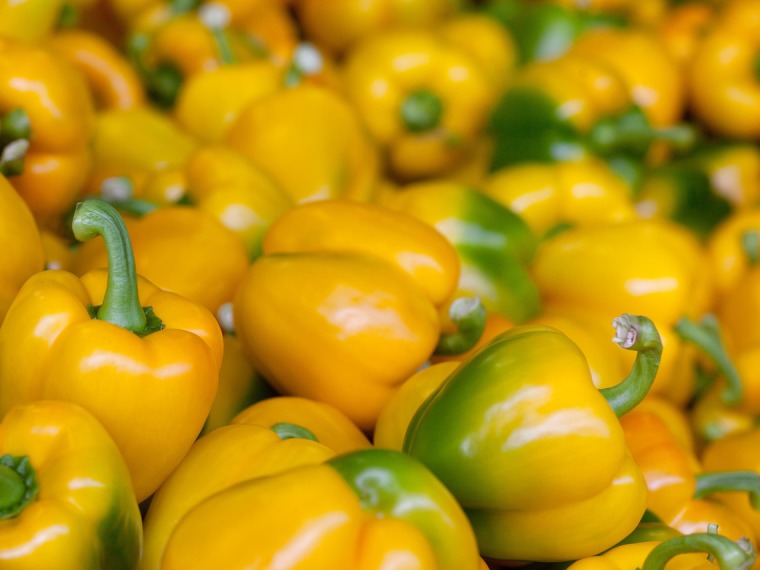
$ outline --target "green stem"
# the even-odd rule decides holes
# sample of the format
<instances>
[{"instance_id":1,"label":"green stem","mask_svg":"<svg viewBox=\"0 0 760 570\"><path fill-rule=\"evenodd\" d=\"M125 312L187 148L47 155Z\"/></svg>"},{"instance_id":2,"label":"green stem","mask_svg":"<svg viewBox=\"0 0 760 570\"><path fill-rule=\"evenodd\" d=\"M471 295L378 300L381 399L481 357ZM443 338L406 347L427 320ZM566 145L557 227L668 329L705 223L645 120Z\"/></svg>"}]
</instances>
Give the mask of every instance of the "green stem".
<instances>
[{"instance_id":1,"label":"green stem","mask_svg":"<svg viewBox=\"0 0 760 570\"><path fill-rule=\"evenodd\" d=\"M172 107L180 91L183 81L182 73L174 66L166 63L158 65L156 69L149 68L145 61L145 57L150 41L146 34L134 34L129 39L127 45L127 53L131 61L144 83L147 91L152 100L160 107L166 109Z\"/></svg>"},{"instance_id":2,"label":"green stem","mask_svg":"<svg viewBox=\"0 0 760 570\"><path fill-rule=\"evenodd\" d=\"M106 291L102 305L97 309L96 318L107 321L139 334L147 331L149 325L145 310L141 306L138 294L137 276L134 257L129 236L121 216L113 206L101 200L93 199L77 203L72 222L73 235L80 241L86 241L101 235L104 239L108 257L108 274Z\"/></svg>"},{"instance_id":3,"label":"green stem","mask_svg":"<svg viewBox=\"0 0 760 570\"><path fill-rule=\"evenodd\" d=\"M456 328L455 333L441 333L435 352L437 354L452 355L466 352L476 345L482 336L486 323L487 312L479 297L461 297L452 302L449 311L449 316Z\"/></svg>"},{"instance_id":4,"label":"green stem","mask_svg":"<svg viewBox=\"0 0 760 570\"><path fill-rule=\"evenodd\" d=\"M30 503L37 497L38 487L36 479L36 474L27 456L3 455L0 459L0 519L12 518L17 515Z\"/></svg>"},{"instance_id":5,"label":"green stem","mask_svg":"<svg viewBox=\"0 0 760 570\"><path fill-rule=\"evenodd\" d=\"M207 3L200 6L197 13L200 20L211 34L218 52L220 63L227 65L232 64L236 62L236 58L229 40L227 29L231 17L228 9L223 4Z\"/></svg>"},{"instance_id":6,"label":"green stem","mask_svg":"<svg viewBox=\"0 0 760 570\"><path fill-rule=\"evenodd\" d=\"M31 135L31 126L29 118L23 108L14 108L0 118L0 174L8 177L22 174L24 170L24 159L29 147Z\"/></svg>"},{"instance_id":7,"label":"green stem","mask_svg":"<svg viewBox=\"0 0 760 570\"><path fill-rule=\"evenodd\" d=\"M751 504L755 510L760 510L760 474L753 471L727 471L725 472L719 472L701 473L696 476L696 487L694 497L700 499L717 492L747 492L749 496Z\"/></svg>"},{"instance_id":8,"label":"green stem","mask_svg":"<svg viewBox=\"0 0 760 570\"><path fill-rule=\"evenodd\" d=\"M705 552L710 554L716 560L722 570L748 570L755 561L756 554L749 540L743 538L735 542L723 536L709 532L705 533L696 533L670 538L657 545L650 553L645 560L641 570L663 570L670 559L681 554Z\"/></svg>"},{"instance_id":9,"label":"green stem","mask_svg":"<svg viewBox=\"0 0 760 570\"><path fill-rule=\"evenodd\" d=\"M435 93L422 89L410 93L404 100L401 105L400 112L401 118L404 124L409 131L417 133L431 130L437 127L443 114L443 102Z\"/></svg>"},{"instance_id":10,"label":"green stem","mask_svg":"<svg viewBox=\"0 0 760 570\"><path fill-rule=\"evenodd\" d=\"M728 385L722 394L722 399L725 404L731 406L737 405L741 400L743 391L741 378L722 341L717 318L711 314L707 314L701 320L699 324L683 316L676 324L674 329L681 339L695 345L711 358L727 381Z\"/></svg>"},{"instance_id":11,"label":"green stem","mask_svg":"<svg viewBox=\"0 0 760 570\"><path fill-rule=\"evenodd\" d=\"M753 266L757 265L760 260L760 233L756 230L748 230L743 233L741 237L742 244L742 248L750 265Z\"/></svg>"},{"instance_id":12,"label":"green stem","mask_svg":"<svg viewBox=\"0 0 760 570\"><path fill-rule=\"evenodd\" d=\"M272 425L270 429L278 435L282 440L295 438L306 439L318 442L319 440L312 431L302 426L286 422L279 422Z\"/></svg>"},{"instance_id":13,"label":"green stem","mask_svg":"<svg viewBox=\"0 0 760 570\"><path fill-rule=\"evenodd\" d=\"M634 350L638 352L631 371L625 379L617 385L599 390L619 417L632 409L644 399L652 385L658 369L662 352L662 344L660 336L653 322L646 317L624 314L614 319L612 324L616 331L614 341L621 347L628 350Z\"/></svg>"}]
</instances>

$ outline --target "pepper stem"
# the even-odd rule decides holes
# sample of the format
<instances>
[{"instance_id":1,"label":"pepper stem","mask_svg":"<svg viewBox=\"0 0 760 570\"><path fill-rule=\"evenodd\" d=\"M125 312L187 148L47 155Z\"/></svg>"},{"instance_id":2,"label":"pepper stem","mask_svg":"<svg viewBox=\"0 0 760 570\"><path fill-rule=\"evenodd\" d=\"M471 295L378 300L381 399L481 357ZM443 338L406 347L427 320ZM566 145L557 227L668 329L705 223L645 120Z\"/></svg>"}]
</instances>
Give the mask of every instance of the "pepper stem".
<instances>
[{"instance_id":1,"label":"pepper stem","mask_svg":"<svg viewBox=\"0 0 760 570\"><path fill-rule=\"evenodd\" d=\"M485 328L487 313L479 297L461 297L453 301L449 309L449 316L456 329L454 333L441 333L434 353L447 355L460 354L468 351L479 341Z\"/></svg>"},{"instance_id":2,"label":"pepper stem","mask_svg":"<svg viewBox=\"0 0 760 570\"><path fill-rule=\"evenodd\" d=\"M741 400L743 391L741 378L722 341L717 318L711 314L706 314L698 324L683 316L673 328L680 338L693 344L709 356L726 379L728 384L722 395L722 399L725 404L730 406L737 405Z\"/></svg>"},{"instance_id":3,"label":"pepper stem","mask_svg":"<svg viewBox=\"0 0 760 570\"><path fill-rule=\"evenodd\" d=\"M36 474L27 456L3 455L0 459L0 519L12 518L17 515L30 503L37 497L38 487L36 479Z\"/></svg>"},{"instance_id":4,"label":"pepper stem","mask_svg":"<svg viewBox=\"0 0 760 570\"><path fill-rule=\"evenodd\" d=\"M748 570L754 563L756 554L749 540L745 538L735 541L714 533L708 532L704 533L696 533L670 538L657 545L650 553L645 560L641 570L663 570L670 559L680 554L706 552L717 561L721 570Z\"/></svg>"},{"instance_id":5,"label":"pepper stem","mask_svg":"<svg viewBox=\"0 0 760 570\"><path fill-rule=\"evenodd\" d=\"M146 56L150 43L148 36L142 33L137 33L130 37L127 44L127 53L131 62L142 79L150 97L158 106L165 109L173 106L181 88L183 80L182 73L173 65L165 63L159 64L156 69L151 69L146 63Z\"/></svg>"},{"instance_id":6,"label":"pepper stem","mask_svg":"<svg viewBox=\"0 0 760 570\"><path fill-rule=\"evenodd\" d=\"M277 422L270 427L271 431L275 432L279 438L283 440L296 438L312 440L313 441L318 442L319 440L311 430L299 425L287 422Z\"/></svg>"},{"instance_id":7,"label":"pepper stem","mask_svg":"<svg viewBox=\"0 0 760 570\"><path fill-rule=\"evenodd\" d=\"M755 510L760 510L760 474L752 471L727 471L723 472L700 473L696 477L696 487L694 497L700 499L717 492L748 492L751 504Z\"/></svg>"},{"instance_id":8,"label":"pepper stem","mask_svg":"<svg viewBox=\"0 0 760 570\"><path fill-rule=\"evenodd\" d=\"M662 344L660 336L653 322L647 317L624 314L613 320L612 324L616 331L613 341L623 348L629 350L634 350L638 352L631 371L625 379L617 385L606 388L600 390L618 417L622 416L641 402L647 394L655 378L659 365L662 352Z\"/></svg>"},{"instance_id":9,"label":"pepper stem","mask_svg":"<svg viewBox=\"0 0 760 570\"><path fill-rule=\"evenodd\" d=\"M409 131L417 133L431 130L438 126L443 113L443 103L439 96L432 92L427 90L422 89L410 93L402 102L400 110L401 117L405 126Z\"/></svg>"},{"instance_id":10,"label":"pepper stem","mask_svg":"<svg viewBox=\"0 0 760 570\"><path fill-rule=\"evenodd\" d=\"M760 233L756 230L748 230L742 234L741 238L742 244L742 248L750 265L753 266L757 265L760 260Z\"/></svg>"},{"instance_id":11,"label":"pepper stem","mask_svg":"<svg viewBox=\"0 0 760 570\"><path fill-rule=\"evenodd\" d=\"M100 193L102 199L115 207L118 211L123 212L135 217L141 217L157 209L158 205L154 203L133 197L134 188L131 180L127 177L116 176L105 179L101 184Z\"/></svg>"},{"instance_id":12,"label":"pepper stem","mask_svg":"<svg viewBox=\"0 0 760 570\"><path fill-rule=\"evenodd\" d=\"M148 325L148 318L139 301L135 262L130 239L123 220L115 208L102 200L90 199L77 204L73 215L72 226L74 236L80 241L87 241L97 236L103 236L108 256L108 274L106 291L102 305L97 309L96 318L115 324L138 334L146 332Z\"/></svg>"},{"instance_id":13,"label":"pepper stem","mask_svg":"<svg viewBox=\"0 0 760 570\"><path fill-rule=\"evenodd\" d=\"M199 8L197 12L199 20L210 32L218 52L220 62L225 65L233 64L237 61L228 37L227 28L230 22L231 16L229 9L223 4L212 2L202 4Z\"/></svg>"},{"instance_id":14,"label":"pepper stem","mask_svg":"<svg viewBox=\"0 0 760 570\"><path fill-rule=\"evenodd\" d=\"M7 112L4 116L0 117L0 174L7 176L19 175L23 173L24 167L24 158L29 147L29 140L31 136L31 125L27 113L21 108L16 108Z\"/></svg>"}]
</instances>

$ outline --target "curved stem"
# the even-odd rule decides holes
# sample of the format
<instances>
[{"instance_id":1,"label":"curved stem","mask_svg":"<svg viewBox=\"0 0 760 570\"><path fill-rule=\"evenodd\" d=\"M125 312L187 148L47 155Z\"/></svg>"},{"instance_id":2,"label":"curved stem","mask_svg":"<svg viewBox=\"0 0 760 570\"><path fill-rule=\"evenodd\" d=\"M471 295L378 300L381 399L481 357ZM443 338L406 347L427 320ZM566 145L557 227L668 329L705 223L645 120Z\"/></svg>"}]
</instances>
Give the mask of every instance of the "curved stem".
<instances>
[{"instance_id":1,"label":"curved stem","mask_svg":"<svg viewBox=\"0 0 760 570\"><path fill-rule=\"evenodd\" d=\"M722 341L717 318L711 314L707 314L701 320L698 324L685 317L680 318L674 328L680 338L695 345L711 358L727 381L728 385L722 394L722 399L725 404L732 406L738 404L741 400L743 391L741 378Z\"/></svg>"},{"instance_id":2,"label":"curved stem","mask_svg":"<svg viewBox=\"0 0 760 570\"><path fill-rule=\"evenodd\" d=\"M432 92L427 90L422 89L411 93L403 100L400 110L401 119L408 130L412 132L424 132L436 128L440 122L443 112L443 103L439 96Z\"/></svg>"},{"instance_id":3,"label":"curved stem","mask_svg":"<svg viewBox=\"0 0 760 570\"><path fill-rule=\"evenodd\" d=\"M449 316L457 330L452 333L442 333L439 338L435 353L448 355L459 354L466 352L475 346L482 336L486 323L487 312L479 297L461 297L452 302L449 311Z\"/></svg>"},{"instance_id":4,"label":"curved stem","mask_svg":"<svg viewBox=\"0 0 760 570\"><path fill-rule=\"evenodd\" d=\"M220 62L225 65L236 63L236 59L226 31L230 21L231 17L229 10L225 5L211 2L203 4L199 7L197 12L199 19L211 34L218 53Z\"/></svg>"},{"instance_id":5,"label":"curved stem","mask_svg":"<svg viewBox=\"0 0 760 570\"><path fill-rule=\"evenodd\" d=\"M104 239L108 257L108 278L103 304L97 309L96 318L107 321L137 333L145 332L148 324L146 314L141 305L138 295L137 276L134 257L128 233L120 215L113 206L101 200L91 199L78 203L74 212L72 227L74 235L79 241L86 241L101 235Z\"/></svg>"},{"instance_id":6,"label":"curved stem","mask_svg":"<svg viewBox=\"0 0 760 570\"><path fill-rule=\"evenodd\" d=\"M696 487L694 497L700 499L717 492L747 492L751 503L754 509L760 510L760 474L752 471L728 471L724 472L719 472L701 473L696 476Z\"/></svg>"},{"instance_id":7,"label":"curved stem","mask_svg":"<svg viewBox=\"0 0 760 570\"><path fill-rule=\"evenodd\" d=\"M274 432L283 440L297 438L311 440L317 442L319 441L313 432L305 427L287 422L279 422L272 425L270 429Z\"/></svg>"},{"instance_id":8,"label":"curved stem","mask_svg":"<svg viewBox=\"0 0 760 570\"><path fill-rule=\"evenodd\" d=\"M0 459L0 519L12 518L17 515L30 503L37 497L38 487L36 479L36 474L27 456L3 455Z\"/></svg>"},{"instance_id":9,"label":"curved stem","mask_svg":"<svg viewBox=\"0 0 760 570\"><path fill-rule=\"evenodd\" d=\"M708 553L716 560L722 570L748 570L755 561L756 554L749 540L743 538L735 542L723 536L708 532L675 537L666 540L656 546L645 559L642 570L663 570L669 560L680 554L704 552Z\"/></svg>"},{"instance_id":10,"label":"curved stem","mask_svg":"<svg viewBox=\"0 0 760 570\"><path fill-rule=\"evenodd\" d=\"M24 158L29 148L31 135L31 125L27 112L22 108L16 108L9 111L0 118L0 174L8 177L22 174L24 170Z\"/></svg>"},{"instance_id":11,"label":"curved stem","mask_svg":"<svg viewBox=\"0 0 760 570\"><path fill-rule=\"evenodd\" d=\"M620 417L635 407L647 394L655 378L659 365L662 352L662 344L660 336L653 322L646 317L624 314L612 321L616 331L613 341L623 348L629 350L634 350L638 352L631 371L622 382L614 386L600 390L618 417Z\"/></svg>"},{"instance_id":12,"label":"curved stem","mask_svg":"<svg viewBox=\"0 0 760 570\"><path fill-rule=\"evenodd\" d=\"M155 70L148 67L145 61L145 56L150 44L150 40L146 34L139 33L131 36L127 44L127 55L145 84L147 91L154 102L162 108L170 108L174 103L179 93L183 80L182 73L175 67L170 64L161 64Z\"/></svg>"}]
</instances>

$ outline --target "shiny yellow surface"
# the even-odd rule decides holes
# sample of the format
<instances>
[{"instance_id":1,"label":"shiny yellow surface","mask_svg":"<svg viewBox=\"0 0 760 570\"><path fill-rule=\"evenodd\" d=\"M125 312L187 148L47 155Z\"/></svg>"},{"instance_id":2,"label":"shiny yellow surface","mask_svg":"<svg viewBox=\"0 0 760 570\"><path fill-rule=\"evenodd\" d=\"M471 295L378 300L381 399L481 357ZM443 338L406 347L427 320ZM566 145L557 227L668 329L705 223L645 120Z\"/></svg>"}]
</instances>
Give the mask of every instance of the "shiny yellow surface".
<instances>
[{"instance_id":1,"label":"shiny yellow surface","mask_svg":"<svg viewBox=\"0 0 760 570\"><path fill-rule=\"evenodd\" d=\"M153 497L145 521L145 540L143 557L139 566L141 570L159 570L164 552L172 533L191 509L213 495L242 482L283 472L299 466L320 463L334 455L334 451L322 444L309 440L297 438L282 440L269 428L248 424L240 424L221 427L196 441L178 466ZM231 531L235 525L224 525Z\"/></svg>"},{"instance_id":2,"label":"shiny yellow surface","mask_svg":"<svg viewBox=\"0 0 760 570\"><path fill-rule=\"evenodd\" d=\"M112 554L108 548L126 548L134 551L126 559L137 560L142 540L140 515L127 468L114 442L100 423L89 413L80 407L66 402L40 401L16 406L6 413L0 426L0 455L27 456L35 472L39 489L37 497L17 516L0 520L0 567L27 570L54 568L64 570L98 570Z\"/></svg>"},{"instance_id":3,"label":"shiny yellow surface","mask_svg":"<svg viewBox=\"0 0 760 570\"><path fill-rule=\"evenodd\" d=\"M597 556L583 559L575 562L569 566L567 570L636 570L641 567L649 554L659 543L655 542L638 543L623 545ZM690 553L679 555L673 558L665 565L664 570L705 570L719 568L717 562L710 562L705 553Z\"/></svg>"},{"instance_id":4,"label":"shiny yellow surface","mask_svg":"<svg viewBox=\"0 0 760 570\"><path fill-rule=\"evenodd\" d=\"M229 131L225 142L232 148L247 156L266 173L297 203L339 197L368 201L374 193L378 184L379 162L377 151L364 129L357 114L343 98L327 88L303 84L254 102L245 107Z\"/></svg>"},{"instance_id":5,"label":"shiny yellow surface","mask_svg":"<svg viewBox=\"0 0 760 570\"><path fill-rule=\"evenodd\" d=\"M409 377L431 354L437 342L439 331L438 314L424 292L398 268L378 258L364 255L337 253L268 254L259 258L249 267L234 301L234 320L236 329L256 367L280 393L315 399L335 406L365 430L371 430L382 407L398 385Z\"/></svg>"},{"instance_id":6,"label":"shiny yellow surface","mask_svg":"<svg viewBox=\"0 0 760 570\"><path fill-rule=\"evenodd\" d=\"M5 412L15 404L40 399L59 399L77 403L89 410L102 422L120 449L129 468L138 500L143 500L152 493L179 462L200 431L215 396L222 353L222 336L215 317L204 308L140 279L141 306L152 306L166 328L142 338L113 324L91 318L86 305L100 305L105 291L106 272L101 270L85 274L80 282L72 273L52 270L38 273L25 284L0 329L1 411Z\"/></svg>"},{"instance_id":7,"label":"shiny yellow surface","mask_svg":"<svg viewBox=\"0 0 760 570\"><path fill-rule=\"evenodd\" d=\"M735 287L745 274L749 271L750 263L742 245L742 234L749 230L760 231L760 208L751 208L745 211L737 212L724 220L709 236L706 245L709 255L709 261L718 294L723 295Z\"/></svg>"},{"instance_id":8,"label":"shiny yellow surface","mask_svg":"<svg viewBox=\"0 0 760 570\"><path fill-rule=\"evenodd\" d=\"M343 68L346 94L358 111L369 131L387 156L388 168L393 175L405 180L440 175L453 168L467 156L467 150L484 128L488 113L494 103L498 92L485 68L465 50L448 42L434 32L393 30L367 38L349 53ZM429 91L440 99L443 109L438 126L422 132L414 132L406 127L400 116L399 109L406 97L419 90Z\"/></svg>"},{"instance_id":9,"label":"shiny yellow surface","mask_svg":"<svg viewBox=\"0 0 760 570\"><path fill-rule=\"evenodd\" d=\"M0 176L0 246L4 252L0 261L0 323L8 308L25 281L35 273L42 270L45 262L45 255L40 234L31 212L28 207L4 176Z\"/></svg>"},{"instance_id":10,"label":"shiny yellow surface","mask_svg":"<svg viewBox=\"0 0 760 570\"><path fill-rule=\"evenodd\" d=\"M4 0L0 5L0 37L30 42L36 42L42 40L53 31L58 21L60 10L64 4L63 0L32 0L20 1Z\"/></svg>"},{"instance_id":11,"label":"shiny yellow surface","mask_svg":"<svg viewBox=\"0 0 760 570\"><path fill-rule=\"evenodd\" d=\"M451 297L458 283L460 262L456 251L449 241L431 226L406 213L375 204L367 204L344 200L327 200L298 206L281 215L271 226L263 239L263 254L325 251L361 253L376 256L397 266L408 274L428 296L434 305L440 306Z\"/></svg>"},{"instance_id":12,"label":"shiny yellow surface","mask_svg":"<svg viewBox=\"0 0 760 570\"><path fill-rule=\"evenodd\" d=\"M239 424L254 425L266 428L280 422L291 423L305 427L313 433L319 442L338 454L369 448L371 444L366 435L343 413L334 407L323 402L295 396L276 396L255 403L243 410L230 420L229 424Z\"/></svg>"}]
</instances>

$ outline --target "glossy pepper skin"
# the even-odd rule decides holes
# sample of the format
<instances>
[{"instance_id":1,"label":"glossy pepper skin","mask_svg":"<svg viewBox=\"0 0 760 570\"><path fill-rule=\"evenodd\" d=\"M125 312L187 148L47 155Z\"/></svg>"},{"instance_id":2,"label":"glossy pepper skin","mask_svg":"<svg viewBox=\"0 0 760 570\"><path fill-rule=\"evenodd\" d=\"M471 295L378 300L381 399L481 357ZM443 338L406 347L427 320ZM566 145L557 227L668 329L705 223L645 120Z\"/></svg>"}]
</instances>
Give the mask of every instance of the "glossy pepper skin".
<instances>
[{"instance_id":1,"label":"glossy pepper skin","mask_svg":"<svg viewBox=\"0 0 760 570\"><path fill-rule=\"evenodd\" d=\"M5 178L0 174L0 242L5 252L0 263L0 323L16 295L26 280L44 267L45 257L41 236L29 207Z\"/></svg>"},{"instance_id":2,"label":"glossy pepper skin","mask_svg":"<svg viewBox=\"0 0 760 570\"><path fill-rule=\"evenodd\" d=\"M2 144L5 150L10 145L24 145L23 140L28 141L28 149L16 160L4 163L0 168L26 202L40 225L59 229L59 218L71 207L83 190L92 160L90 146L94 125L94 105L84 78L70 63L43 45L0 40L0 116L5 121L10 113L23 113L27 117L18 130L5 125Z\"/></svg>"},{"instance_id":3,"label":"glossy pepper skin","mask_svg":"<svg viewBox=\"0 0 760 570\"><path fill-rule=\"evenodd\" d=\"M68 570L134 569L140 557L142 544L142 522L127 468L114 441L94 416L78 405L62 401L37 401L11 407L0 424L0 449L3 481L2 506L0 513L0 556L6 566L16 568L57 568Z\"/></svg>"},{"instance_id":4,"label":"glossy pepper skin","mask_svg":"<svg viewBox=\"0 0 760 570\"><path fill-rule=\"evenodd\" d=\"M399 268L381 258L365 254L326 251L262 255L250 265L237 291L233 304L235 328L253 364L279 393L315 399L332 405L348 416L363 430L371 430L382 406L398 385L427 360L438 342L440 327L437 310L424 291ZM298 358L291 358L294 350L300 354Z\"/></svg>"},{"instance_id":5,"label":"glossy pepper skin","mask_svg":"<svg viewBox=\"0 0 760 570\"><path fill-rule=\"evenodd\" d=\"M13 405L40 399L59 399L81 404L100 420L116 442L128 466L139 502L149 496L175 467L200 431L215 396L222 355L222 334L215 317L205 308L136 277L129 241L118 214L112 207L93 200L80 203L74 218L74 234L80 239L91 239L102 233L109 244L109 269L89 272L81 278L62 270L43 271L32 276L17 295L0 330L1 406L3 413Z\"/></svg>"},{"instance_id":6,"label":"glossy pepper skin","mask_svg":"<svg viewBox=\"0 0 760 570\"><path fill-rule=\"evenodd\" d=\"M181 462L152 498L145 520L145 549L139 568L143 570L163 568L162 558L171 535L186 514L195 506L215 494L243 482L284 472L303 466L322 463L335 455L334 451L317 441L308 430L303 432L305 437L288 435L301 426L290 425L288 431L248 424L221 426L195 442Z\"/></svg>"},{"instance_id":7,"label":"glossy pepper skin","mask_svg":"<svg viewBox=\"0 0 760 570\"><path fill-rule=\"evenodd\" d=\"M14 2L4 1L0 6L0 38L5 38L28 42L38 42L45 39L54 30L62 8L65 3L61 0L25 0L20 2Z\"/></svg>"},{"instance_id":8,"label":"glossy pepper skin","mask_svg":"<svg viewBox=\"0 0 760 570\"><path fill-rule=\"evenodd\" d=\"M615 321L618 344L639 351L635 371L622 383L601 393L593 386L584 354L566 335L551 327L521 324L497 336L452 372L418 409L405 435L404 451L421 460L447 485L470 517L483 557L509 561L562 561L593 555L616 544L638 524L646 505L646 482L625 447L623 431L616 417L625 413L646 393L658 366L662 345L651 321L626 315ZM634 376L642 382L629 393ZM594 462L593 476L588 472L588 463Z\"/></svg>"},{"instance_id":9,"label":"glossy pepper skin","mask_svg":"<svg viewBox=\"0 0 760 570\"><path fill-rule=\"evenodd\" d=\"M387 450L370 449L338 456L320 465L305 466L270 477L245 482L213 496L196 506L178 524L168 542L163 560L165 569L183 568L189 569L220 565L231 570L252 567L293 569L300 568L350 568L358 570L383 567L399 555L420 569L461 570L479 569L481 564L472 530L462 510L450 493L423 465L404 454ZM310 530L308 539L295 542L305 524ZM219 545L223 535L226 548L218 551L208 545ZM287 508L291 516L281 517L284 505L293 505Z\"/></svg>"},{"instance_id":10,"label":"glossy pepper skin","mask_svg":"<svg viewBox=\"0 0 760 570\"><path fill-rule=\"evenodd\" d=\"M343 76L346 95L357 110L383 154L386 167L394 178L407 181L442 175L462 162L477 136L483 132L489 111L496 99L497 91L484 67L464 49L449 43L434 31L410 30L392 30L367 37L349 53L343 67ZM386 89L380 90L373 88L379 83L386 85Z\"/></svg>"},{"instance_id":11,"label":"glossy pepper skin","mask_svg":"<svg viewBox=\"0 0 760 570\"><path fill-rule=\"evenodd\" d=\"M341 197L367 202L377 191L380 163L377 149L366 132L357 113L342 96L325 87L301 84L253 102L244 108L228 132L225 143L250 158L253 163L273 179L295 203ZM301 168L293 168L294 163L301 164Z\"/></svg>"},{"instance_id":12,"label":"glossy pepper skin","mask_svg":"<svg viewBox=\"0 0 760 570\"><path fill-rule=\"evenodd\" d=\"M540 306L539 292L530 276L528 268L537 246L537 239L529 226L521 217L486 195L461 184L442 181L431 181L409 184L382 194L377 202L411 215L429 224L446 237L456 250L460 261L460 276L458 286L458 294L479 296L487 310L498 312L515 322L522 322L538 313Z\"/></svg>"}]
</instances>

